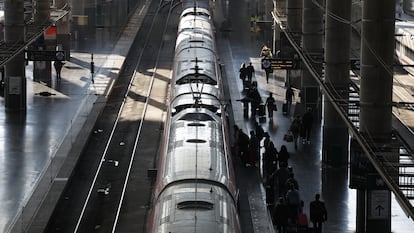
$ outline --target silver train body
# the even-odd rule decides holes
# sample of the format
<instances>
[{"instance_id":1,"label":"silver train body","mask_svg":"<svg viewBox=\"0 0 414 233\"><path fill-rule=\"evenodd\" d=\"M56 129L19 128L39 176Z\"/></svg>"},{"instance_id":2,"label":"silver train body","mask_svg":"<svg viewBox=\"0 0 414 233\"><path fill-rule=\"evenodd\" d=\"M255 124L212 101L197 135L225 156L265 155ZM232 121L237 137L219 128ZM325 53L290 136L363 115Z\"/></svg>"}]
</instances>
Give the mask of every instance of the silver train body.
<instances>
[{"instance_id":1,"label":"silver train body","mask_svg":"<svg viewBox=\"0 0 414 233\"><path fill-rule=\"evenodd\" d=\"M222 95L220 69L218 62L214 36L214 30L210 14L206 8L198 7L187 7L183 11L179 22L171 87L170 105L160 155L155 194L155 200L149 232L156 233L241 233L237 209L238 192L236 188L228 135L228 127L223 106L220 101Z\"/></svg>"},{"instance_id":2,"label":"silver train body","mask_svg":"<svg viewBox=\"0 0 414 233\"><path fill-rule=\"evenodd\" d=\"M414 61L414 23L406 21L395 21L395 54L397 59L400 64L404 66L404 69L411 74L414 75L414 65L413 67Z\"/></svg>"}]
</instances>

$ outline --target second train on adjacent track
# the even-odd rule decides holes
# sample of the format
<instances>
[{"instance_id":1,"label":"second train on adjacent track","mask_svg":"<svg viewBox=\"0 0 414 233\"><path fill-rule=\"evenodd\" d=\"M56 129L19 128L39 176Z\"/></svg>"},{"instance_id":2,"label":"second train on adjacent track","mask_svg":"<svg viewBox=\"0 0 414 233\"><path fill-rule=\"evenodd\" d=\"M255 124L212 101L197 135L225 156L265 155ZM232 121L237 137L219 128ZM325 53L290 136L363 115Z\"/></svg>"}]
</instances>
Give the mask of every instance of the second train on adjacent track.
<instances>
[{"instance_id":1,"label":"second train on adjacent track","mask_svg":"<svg viewBox=\"0 0 414 233\"><path fill-rule=\"evenodd\" d=\"M214 33L214 26L207 6L200 6L186 7L183 3L183 10L179 21L175 52L170 101L160 156L156 185L154 196L155 200L149 228L149 232L154 233L231 233L241 233L237 209L238 195L232 163L230 144L228 136L228 125L224 107L221 102L222 96L222 80L215 42Z\"/></svg>"}]
</instances>

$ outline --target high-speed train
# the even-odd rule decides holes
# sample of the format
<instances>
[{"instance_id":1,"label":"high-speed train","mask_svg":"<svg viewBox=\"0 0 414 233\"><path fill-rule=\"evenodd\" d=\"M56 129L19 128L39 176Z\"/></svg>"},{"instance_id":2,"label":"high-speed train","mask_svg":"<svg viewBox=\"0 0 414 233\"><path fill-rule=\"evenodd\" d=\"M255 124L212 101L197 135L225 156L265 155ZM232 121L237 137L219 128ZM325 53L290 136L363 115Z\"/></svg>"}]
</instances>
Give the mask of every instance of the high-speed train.
<instances>
[{"instance_id":1,"label":"high-speed train","mask_svg":"<svg viewBox=\"0 0 414 233\"><path fill-rule=\"evenodd\" d=\"M208 7L200 5L189 7L183 4L183 9L179 22L171 84L170 104L161 149L154 198L154 205L148 229L152 233L241 233L237 209L238 195L232 164L228 134L228 126L223 104L221 103L222 93L220 69L218 61L214 35L214 28Z\"/></svg>"},{"instance_id":2,"label":"high-speed train","mask_svg":"<svg viewBox=\"0 0 414 233\"><path fill-rule=\"evenodd\" d=\"M397 58L399 63L403 65L406 70L411 74L414 75L414 22L406 21L395 21L395 54Z\"/></svg>"}]
</instances>

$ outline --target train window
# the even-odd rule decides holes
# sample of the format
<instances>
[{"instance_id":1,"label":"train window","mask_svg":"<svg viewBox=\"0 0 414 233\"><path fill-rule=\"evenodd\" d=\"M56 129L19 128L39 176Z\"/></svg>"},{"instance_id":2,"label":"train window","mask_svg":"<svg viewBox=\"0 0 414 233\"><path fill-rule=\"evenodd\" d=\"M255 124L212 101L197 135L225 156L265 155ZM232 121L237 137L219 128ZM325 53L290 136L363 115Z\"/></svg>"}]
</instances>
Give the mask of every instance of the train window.
<instances>
[{"instance_id":1,"label":"train window","mask_svg":"<svg viewBox=\"0 0 414 233\"><path fill-rule=\"evenodd\" d=\"M191 43L204 43L204 41L202 40L190 40Z\"/></svg>"},{"instance_id":2,"label":"train window","mask_svg":"<svg viewBox=\"0 0 414 233\"><path fill-rule=\"evenodd\" d=\"M210 121L215 120L212 117L206 114L200 113L188 113L186 114L179 119L180 120L193 120L206 121Z\"/></svg>"},{"instance_id":3,"label":"train window","mask_svg":"<svg viewBox=\"0 0 414 233\"><path fill-rule=\"evenodd\" d=\"M188 126L197 126L195 127L199 126L197 127L207 126L205 124L199 123L189 123Z\"/></svg>"},{"instance_id":4,"label":"train window","mask_svg":"<svg viewBox=\"0 0 414 233\"><path fill-rule=\"evenodd\" d=\"M193 200L191 201L184 201L177 204L177 208L180 209L204 209L209 210L213 209L214 205L213 203L205 201Z\"/></svg>"},{"instance_id":5,"label":"train window","mask_svg":"<svg viewBox=\"0 0 414 233\"><path fill-rule=\"evenodd\" d=\"M194 143L206 143L206 141L205 140L197 139L190 139L185 142Z\"/></svg>"}]
</instances>

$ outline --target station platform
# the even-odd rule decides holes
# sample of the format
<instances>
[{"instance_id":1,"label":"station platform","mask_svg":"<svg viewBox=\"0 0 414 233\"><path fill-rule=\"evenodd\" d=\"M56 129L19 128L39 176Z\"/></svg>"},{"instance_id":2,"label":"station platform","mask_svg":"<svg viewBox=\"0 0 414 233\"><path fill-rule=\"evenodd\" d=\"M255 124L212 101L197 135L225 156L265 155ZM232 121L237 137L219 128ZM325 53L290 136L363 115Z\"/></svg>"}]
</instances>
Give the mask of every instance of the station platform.
<instances>
[{"instance_id":1,"label":"station platform","mask_svg":"<svg viewBox=\"0 0 414 233\"><path fill-rule=\"evenodd\" d=\"M272 125L267 118L265 123L260 123L264 130L269 133L278 151L282 145L286 145L291 156L289 163L299 184L299 189L304 205L303 210L309 217L309 203L314 200L315 193L321 193L321 199L326 203L328 214L328 221L324 223L323 232L332 233L345 233L356 232L356 190L349 189L348 167L336 168L328 166L322 162L322 122L314 122L310 144L299 144L298 149L294 149L294 143L283 141L283 136L287 133L293 117L297 114L303 115L304 110L300 103L298 95L299 90L295 90L295 97L292 111L290 115L283 115L281 109L285 99L285 84L286 70L274 71L268 83L266 83L265 74L261 67L260 51L263 45L271 45L271 41L264 31L251 32L249 25L250 16L257 14L257 9L254 4L247 2L240 3L231 1L228 5L222 1L216 1L215 9L216 25L223 25L223 21L228 26L217 35L221 61L223 65L230 92L231 99L227 100L232 109L231 114L235 124L246 133L254 129L254 121L260 122L258 118L244 118L242 104L239 100L244 97L242 82L239 78L239 69L241 64L252 62L255 69L253 81L257 81L259 91L264 102L270 92L277 101L278 111L274 113ZM265 193L262 183L261 171L257 168L245 167L240 162L236 167L239 178L239 188L246 191L249 202L253 227L246 232L267 232L278 231L267 226L268 220L264 219L268 216L265 207ZM414 221L408 218L400 207L396 200L392 197L392 233L409 233L414 229ZM401 123L396 125L394 118L393 127L402 127ZM262 195L262 200L258 202L256 197Z\"/></svg>"},{"instance_id":2,"label":"station platform","mask_svg":"<svg viewBox=\"0 0 414 233\"><path fill-rule=\"evenodd\" d=\"M94 123L105 104L108 95L127 54L145 16L148 5L142 3L131 17L130 21L123 31L98 28L93 32L81 39L72 42L71 57L70 61L65 61L60 80L56 79L56 75L53 68L51 81L35 81L33 77L33 65L31 61L26 67L27 89L27 112L10 112L5 110L3 97L0 98L0 156L2 162L0 169L0 232L23 232L28 225L37 223L44 224L48 216L39 216L46 219L34 219L35 214L42 205L53 207L60 195L52 195L62 191L86 141L93 129ZM92 53L95 67L95 73L91 74L90 66L92 59Z\"/></svg>"},{"instance_id":3,"label":"station platform","mask_svg":"<svg viewBox=\"0 0 414 233\"><path fill-rule=\"evenodd\" d=\"M71 52L71 60L66 62L62 72L62 80L56 80L54 73L51 84L33 81L31 63L27 67L28 105L26 113L7 112L4 108L4 99L0 98L0 155L2 162L0 169L0 232L21 232L24 227L36 221L47 221L47 219L32 219L39 206L58 201L53 199L45 200L44 194L50 192L58 192L62 190L86 140L93 129L94 122L104 105L107 96L135 36L146 11L146 4L138 8L119 39L117 33L97 30L96 36L78 43ZM253 120L243 118L242 104L237 100L242 98L242 84L237 74L241 63L252 62L256 71L253 79L258 82L259 91L264 99L271 91L276 99L279 111L275 112L273 124L269 124L269 120L261 124L265 131L269 133L277 149L286 144L291 155L290 162L299 184L301 196L305 204L303 211L309 215L309 202L314 199L314 194L320 192L328 210L328 220L325 224L323 232L332 233L347 233L355 231L356 210L356 191L348 188L348 168L333 168L325 166L322 162L322 122L315 122L311 144L300 144L296 151L293 144L283 141L283 136L288 130L293 115L302 113L297 91L291 115L281 114L281 105L284 101L285 86L284 71L275 72L267 84L264 73L260 68L260 49L266 41L261 33L251 33L249 27L249 17L255 9L245 1L217 1L215 8L216 26L231 18L231 31L224 33L218 32L217 39L230 97L226 102L230 107L229 113L234 123L247 132L253 129ZM256 233L276 232L272 223L265 204L265 195L260 170L252 167L245 167L236 159L236 172L242 200L240 210L244 224L243 232ZM392 233L410 233L414 228L414 222L406 217L394 199L392 205ZM92 52L96 69L93 80L90 71L90 65Z\"/></svg>"}]
</instances>

